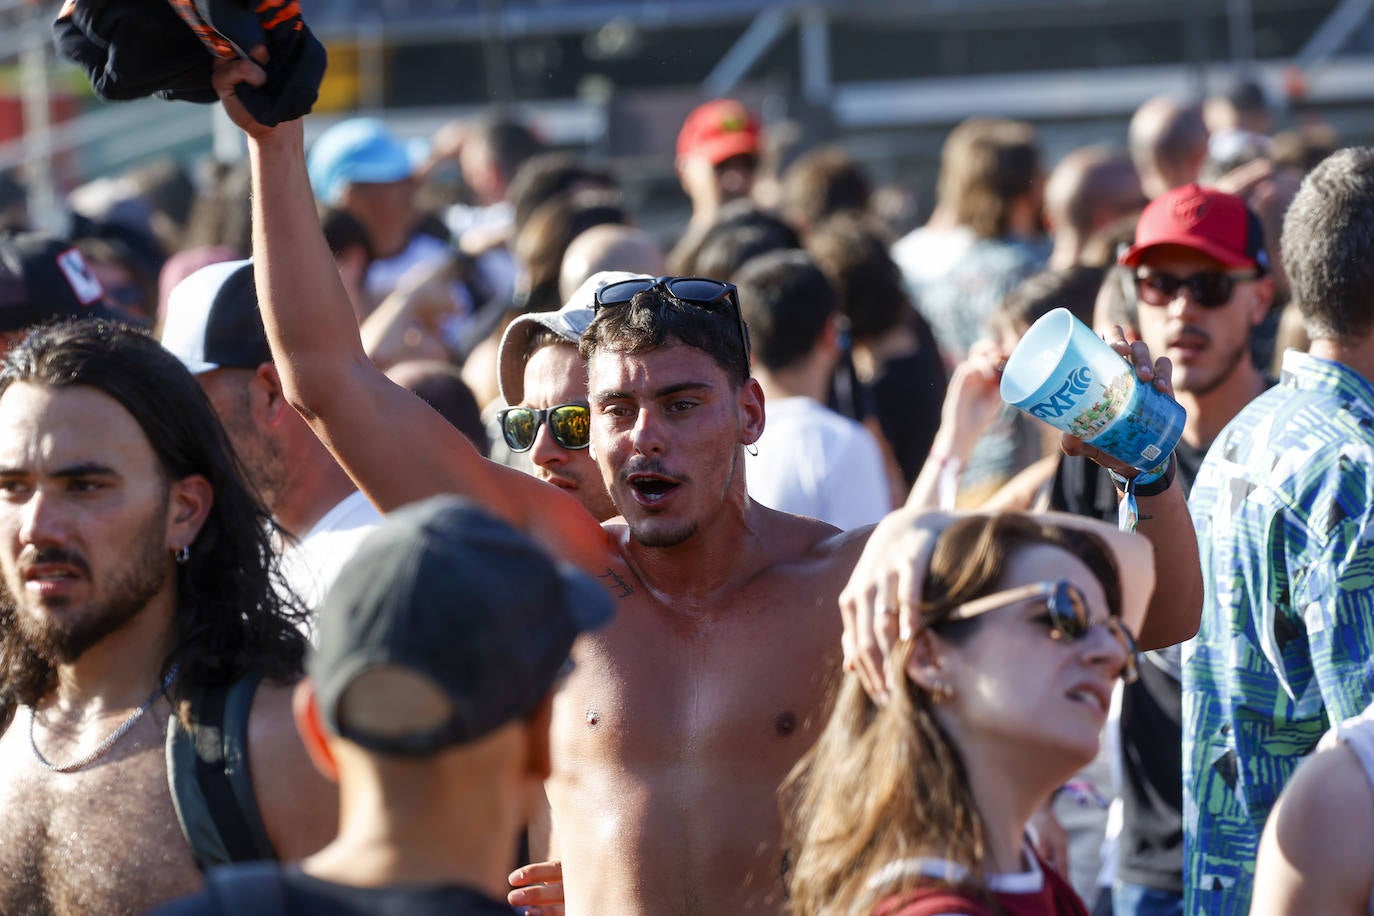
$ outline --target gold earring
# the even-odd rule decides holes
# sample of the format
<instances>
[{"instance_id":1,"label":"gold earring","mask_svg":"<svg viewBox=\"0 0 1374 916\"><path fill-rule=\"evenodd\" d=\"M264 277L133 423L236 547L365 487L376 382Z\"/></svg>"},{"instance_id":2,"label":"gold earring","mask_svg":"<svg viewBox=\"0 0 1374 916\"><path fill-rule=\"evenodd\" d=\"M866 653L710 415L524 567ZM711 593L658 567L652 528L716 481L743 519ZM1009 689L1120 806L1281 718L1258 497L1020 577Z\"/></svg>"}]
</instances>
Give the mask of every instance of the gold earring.
<instances>
[{"instance_id":1,"label":"gold earring","mask_svg":"<svg viewBox=\"0 0 1374 916\"><path fill-rule=\"evenodd\" d=\"M937 704L942 704L950 701L954 698L955 692L954 687L942 681L938 681L932 686L931 693L932 701Z\"/></svg>"}]
</instances>

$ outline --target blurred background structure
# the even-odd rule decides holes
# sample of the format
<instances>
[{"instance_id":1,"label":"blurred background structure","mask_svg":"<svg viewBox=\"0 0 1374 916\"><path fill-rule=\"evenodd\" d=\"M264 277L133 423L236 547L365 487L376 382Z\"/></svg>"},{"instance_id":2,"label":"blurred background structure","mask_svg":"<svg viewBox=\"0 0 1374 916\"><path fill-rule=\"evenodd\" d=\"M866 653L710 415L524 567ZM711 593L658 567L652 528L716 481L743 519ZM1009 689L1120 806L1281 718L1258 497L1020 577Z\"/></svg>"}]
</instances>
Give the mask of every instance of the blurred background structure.
<instances>
[{"instance_id":1,"label":"blurred background structure","mask_svg":"<svg viewBox=\"0 0 1374 916\"><path fill-rule=\"evenodd\" d=\"M1349 142L1374 138L1374 0L670 0L302 0L304 15L329 48L331 64L311 134L354 112L379 113L403 136L426 137L445 121L497 105L528 122L547 143L612 161L633 203L659 205L681 200L672 170L672 142L685 113L702 98L730 94L761 112L780 164L821 141L841 144L882 184L899 183L913 191L912 222L928 212L940 142L953 123L979 113L1020 118L1036 123L1048 159L1105 135L1124 135L1125 122L1142 100L1163 93L1200 98L1242 77L1258 83L1285 127L1314 112ZM53 61L49 29L56 3L0 0L0 171L19 169L31 191L30 208L39 224L53 220L54 202L75 185L170 154L187 160L213 147L213 109L151 100L109 106L95 101L77 71ZM238 155L232 134L215 149L221 160Z\"/></svg>"}]
</instances>

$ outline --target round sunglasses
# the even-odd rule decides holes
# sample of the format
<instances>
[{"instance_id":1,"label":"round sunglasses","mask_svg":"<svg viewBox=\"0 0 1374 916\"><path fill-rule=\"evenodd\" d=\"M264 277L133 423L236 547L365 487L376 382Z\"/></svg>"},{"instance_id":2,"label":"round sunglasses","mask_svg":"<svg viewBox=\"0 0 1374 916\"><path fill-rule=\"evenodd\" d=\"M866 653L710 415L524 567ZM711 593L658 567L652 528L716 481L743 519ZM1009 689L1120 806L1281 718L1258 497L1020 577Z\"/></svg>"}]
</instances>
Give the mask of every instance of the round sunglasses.
<instances>
[{"instance_id":1,"label":"round sunglasses","mask_svg":"<svg viewBox=\"0 0 1374 916\"><path fill-rule=\"evenodd\" d=\"M1053 637L1071 642L1086 638L1096 624L1091 619L1087 599L1078 587L1067 581L1033 583L984 596L958 606L945 616L929 624L935 626L943 623L967 619L1029 599L1043 599L1047 607ZM1133 637L1118 617L1113 615L1108 617L1102 624L1125 651L1125 662L1122 669L1122 677L1126 684L1134 683L1139 677L1139 651Z\"/></svg>"},{"instance_id":2,"label":"round sunglasses","mask_svg":"<svg viewBox=\"0 0 1374 916\"><path fill-rule=\"evenodd\" d=\"M1179 277L1166 273L1151 271L1138 271L1135 276L1136 291L1141 302L1153 306L1165 306L1177 298L1180 291L1186 287L1193 301L1202 308L1218 308L1227 304L1230 300L1238 283L1252 281L1258 278L1257 274L1250 272L1235 273L1216 271L1202 271L1186 277Z\"/></svg>"},{"instance_id":3,"label":"round sunglasses","mask_svg":"<svg viewBox=\"0 0 1374 916\"><path fill-rule=\"evenodd\" d=\"M504 442L514 452L525 452L533 447L540 425L547 421L550 433L557 444L566 449L575 450L587 448L590 440L590 408L585 404L564 404L541 409L528 407L508 407L498 412L498 419Z\"/></svg>"}]
</instances>

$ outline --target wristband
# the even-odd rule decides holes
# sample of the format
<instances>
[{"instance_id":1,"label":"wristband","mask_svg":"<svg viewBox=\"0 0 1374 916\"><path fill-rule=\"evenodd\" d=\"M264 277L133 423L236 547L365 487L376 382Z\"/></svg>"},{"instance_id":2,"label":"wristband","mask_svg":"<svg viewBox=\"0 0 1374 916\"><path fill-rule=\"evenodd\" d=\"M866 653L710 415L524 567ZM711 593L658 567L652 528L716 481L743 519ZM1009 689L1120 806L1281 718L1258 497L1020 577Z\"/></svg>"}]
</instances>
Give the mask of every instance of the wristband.
<instances>
[{"instance_id":1,"label":"wristband","mask_svg":"<svg viewBox=\"0 0 1374 916\"><path fill-rule=\"evenodd\" d=\"M1143 497L1155 496L1164 492L1172 485L1176 470L1176 457L1172 452L1168 460L1161 466L1149 472L1143 472L1132 479L1123 476L1108 468L1108 472L1117 490L1124 493L1131 483L1130 489L1136 496Z\"/></svg>"}]
</instances>

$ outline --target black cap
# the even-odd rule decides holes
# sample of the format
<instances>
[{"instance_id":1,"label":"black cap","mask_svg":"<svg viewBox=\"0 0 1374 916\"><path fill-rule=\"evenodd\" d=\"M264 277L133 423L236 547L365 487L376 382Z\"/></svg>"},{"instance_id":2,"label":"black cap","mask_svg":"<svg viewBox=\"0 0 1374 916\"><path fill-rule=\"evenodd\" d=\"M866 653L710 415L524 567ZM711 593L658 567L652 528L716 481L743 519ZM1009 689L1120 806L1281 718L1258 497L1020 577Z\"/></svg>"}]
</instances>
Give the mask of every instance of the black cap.
<instances>
[{"instance_id":1,"label":"black cap","mask_svg":"<svg viewBox=\"0 0 1374 916\"><path fill-rule=\"evenodd\" d=\"M317 646L308 661L324 724L342 738L379 753L420 756L479 739L503 725L530 715L554 685L578 634L607 622L614 612L607 591L586 573L556 562L530 538L467 501L453 496L439 496L398 509L365 539L329 591L320 609ZM450 714L436 726L421 732L378 734L346 720L343 699L362 674L376 668L400 669L429 683L447 699Z\"/></svg>"},{"instance_id":2,"label":"black cap","mask_svg":"<svg viewBox=\"0 0 1374 916\"><path fill-rule=\"evenodd\" d=\"M104 318L118 320L117 316L103 306L103 288L79 250L67 241L47 234L30 232L0 235L0 332L15 332L56 319Z\"/></svg>"},{"instance_id":3,"label":"black cap","mask_svg":"<svg viewBox=\"0 0 1374 916\"><path fill-rule=\"evenodd\" d=\"M252 261L242 260L213 263L187 276L169 293L167 309L160 337L161 343L195 375L221 368L254 369L272 359L259 308Z\"/></svg>"}]
</instances>

